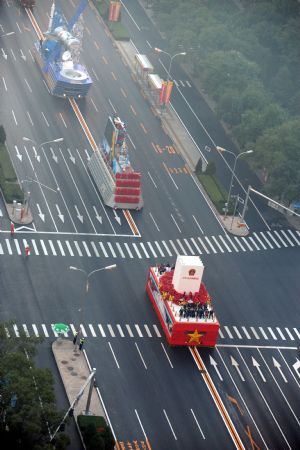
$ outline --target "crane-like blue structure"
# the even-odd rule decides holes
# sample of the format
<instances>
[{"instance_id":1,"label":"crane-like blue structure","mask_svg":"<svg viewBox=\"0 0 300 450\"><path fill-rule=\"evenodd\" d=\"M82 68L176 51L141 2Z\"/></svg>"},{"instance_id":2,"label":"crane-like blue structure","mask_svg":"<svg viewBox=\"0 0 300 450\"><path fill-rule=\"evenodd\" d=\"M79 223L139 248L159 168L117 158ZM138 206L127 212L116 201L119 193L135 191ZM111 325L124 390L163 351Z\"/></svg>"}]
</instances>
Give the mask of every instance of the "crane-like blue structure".
<instances>
[{"instance_id":1,"label":"crane-like blue structure","mask_svg":"<svg viewBox=\"0 0 300 450\"><path fill-rule=\"evenodd\" d=\"M88 4L88 0L81 0L79 5L71 19L67 22L63 14L61 6L61 0L57 0L52 4L48 31L44 33L45 39L35 44L35 54L36 60L42 71L49 90L51 94L56 96L78 98L86 96L92 84L92 80L85 67L77 62L72 54L76 50L78 51L81 44L80 40L74 34L74 28L84 10Z\"/></svg>"}]
</instances>

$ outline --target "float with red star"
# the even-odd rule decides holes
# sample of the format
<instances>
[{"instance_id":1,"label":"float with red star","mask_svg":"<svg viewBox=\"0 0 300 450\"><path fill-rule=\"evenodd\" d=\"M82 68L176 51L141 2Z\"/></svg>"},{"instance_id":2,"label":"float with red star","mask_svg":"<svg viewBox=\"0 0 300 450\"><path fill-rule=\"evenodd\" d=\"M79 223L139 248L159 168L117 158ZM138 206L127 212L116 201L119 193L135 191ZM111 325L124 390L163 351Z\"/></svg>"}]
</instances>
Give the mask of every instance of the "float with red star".
<instances>
[{"instance_id":1,"label":"float with red star","mask_svg":"<svg viewBox=\"0 0 300 450\"><path fill-rule=\"evenodd\" d=\"M170 346L182 346L215 347L218 338L220 326L212 306L212 300L202 280L204 267L199 256L177 256L176 266L172 267L168 264L161 264L155 267L150 267L146 285L146 289L154 309L158 317L165 334L167 340Z\"/></svg>"}]
</instances>

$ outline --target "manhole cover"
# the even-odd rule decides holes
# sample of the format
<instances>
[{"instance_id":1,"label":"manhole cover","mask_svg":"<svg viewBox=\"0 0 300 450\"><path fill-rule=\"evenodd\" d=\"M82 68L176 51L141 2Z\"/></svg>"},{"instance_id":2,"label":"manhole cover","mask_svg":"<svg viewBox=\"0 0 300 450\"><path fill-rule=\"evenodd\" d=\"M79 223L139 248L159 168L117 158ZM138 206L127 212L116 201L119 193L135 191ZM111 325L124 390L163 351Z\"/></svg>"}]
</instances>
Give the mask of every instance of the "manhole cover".
<instances>
[{"instance_id":1,"label":"manhole cover","mask_svg":"<svg viewBox=\"0 0 300 450\"><path fill-rule=\"evenodd\" d=\"M71 373L72 376L77 376L78 375L77 372L73 371Z\"/></svg>"},{"instance_id":2,"label":"manhole cover","mask_svg":"<svg viewBox=\"0 0 300 450\"><path fill-rule=\"evenodd\" d=\"M65 360L62 360L61 363L63 364L67 364L69 362Z\"/></svg>"},{"instance_id":3,"label":"manhole cover","mask_svg":"<svg viewBox=\"0 0 300 450\"><path fill-rule=\"evenodd\" d=\"M67 368L70 372L71 371L74 369L72 366L68 366Z\"/></svg>"}]
</instances>

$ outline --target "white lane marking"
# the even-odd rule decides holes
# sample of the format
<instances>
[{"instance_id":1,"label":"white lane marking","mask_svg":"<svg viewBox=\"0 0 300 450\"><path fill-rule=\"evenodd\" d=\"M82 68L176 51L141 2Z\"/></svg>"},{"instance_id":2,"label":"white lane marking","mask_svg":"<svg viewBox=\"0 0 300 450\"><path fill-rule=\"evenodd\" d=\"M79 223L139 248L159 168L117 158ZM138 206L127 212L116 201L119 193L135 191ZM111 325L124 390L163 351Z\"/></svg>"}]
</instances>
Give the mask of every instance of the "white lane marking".
<instances>
[{"instance_id":1,"label":"white lane marking","mask_svg":"<svg viewBox=\"0 0 300 450\"><path fill-rule=\"evenodd\" d=\"M74 256L74 254L69 241L67 239L65 242L71 256Z\"/></svg>"},{"instance_id":2,"label":"white lane marking","mask_svg":"<svg viewBox=\"0 0 300 450\"><path fill-rule=\"evenodd\" d=\"M116 112L116 110L110 99L107 100L109 101L111 107L112 107L113 110L115 114Z\"/></svg>"},{"instance_id":3,"label":"white lane marking","mask_svg":"<svg viewBox=\"0 0 300 450\"><path fill-rule=\"evenodd\" d=\"M128 333L130 337L134 337L134 335L129 324L126 324L126 326Z\"/></svg>"},{"instance_id":4,"label":"white lane marking","mask_svg":"<svg viewBox=\"0 0 300 450\"><path fill-rule=\"evenodd\" d=\"M147 370L147 367L143 357L137 343L135 341L135 345L136 347L140 357L146 370Z\"/></svg>"},{"instance_id":5,"label":"white lane marking","mask_svg":"<svg viewBox=\"0 0 300 450\"><path fill-rule=\"evenodd\" d=\"M268 230L267 233L270 238L274 242L277 247L277 248L281 248L281 247L275 239L272 233L270 233L272 232Z\"/></svg>"},{"instance_id":6,"label":"white lane marking","mask_svg":"<svg viewBox=\"0 0 300 450\"><path fill-rule=\"evenodd\" d=\"M165 257L165 256L160 246L159 247L159 243L156 241L155 240L155 244L157 248L160 253L161 256L164 257Z\"/></svg>"},{"instance_id":7,"label":"white lane marking","mask_svg":"<svg viewBox=\"0 0 300 450\"><path fill-rule=\"evenodd\" d=\"M7 88L6 84L5 79L3 76L2 79L4 86L4 87L7 92Z\"/></svg>"},{"instance_id":8,"label":"white lane marking","mask_svg":"<svg viewBox=\"0 0 300 450\"><path fill-rule=\"evenodd\" d=\"M182 87L185 87L185 85L183 81L181 80L179 80L179 84L180 83Z\"/></svg>"},{"instance_id":9,"label":"white lane marking","mask_svg":"<svg viewBox=\"0 0 300 450\"><path fill-rule=\"evenodd\" d=\"M24 78L26 84L30 92L31 94L32 92L32 90L27 80Z\"/></svg>"},{"instance_id":10,"label":"white lane marking","mask_svg":"<svg viewBox=\"0 0 300 450\"><path fill-rule=\"evenodd\" d=\"M250 328L252 332L255 337L255 338L259 340L260 338L254 327L251 326Z\"/></svg>"},{"instance_id":11,"label":"white lane marking","mask_svg":"<svg viewBox=\"0 0 300 450\"><path fill-rule=\"evenodd\" d=\"M99 244L103 253L105 257L108 257L109 256L108 253L107 253L105 248L102 242L99 242Z\"/></svg>"},{"instance_id":12,"label":"white lane marking","mask_svg":"<svg viewBox=\"0 0 300 450\"><path fill-rule=\"evenodd\" d=\"M156 333L157 337L159 337L160 339L161 336L160 332L156 324L153 324L153 327Z\"/></svg>"},{"instance_id":13,"label":"white lane marking","mask_svg":"<svg viewBox=\"0 0 300 450\"><path fill-rule=\"evenodd\" d=\"M134 410L138 420L143 433L146 441L148 441L148 439L142 424L137 411L136 409Z\"/></svg>"},{"instance_id":14,"label":"white lane marking","mask_svg":"<svg viewBox=\"0 0 300 450\"><path fill-rule=\"evenodd\" d=\"M33 331L36 337L39 337L39 333L36 325L34 324L32 324Z\"/></svg>"},{"instance_id":15,"label":"white lane marking","mask_svg":"<svg viewBox=\"0 0 300 450\"><path fill-rule=\"evenodd\" d=\"M183 239L191 254L194 255L195 255L195 253L190 244L188 241L189 240L185 238Z\"/></svg>"},{"instance_id":16,"label":"white lane marking","mask_svg":"<svg viewBox=\"0 0 300 450\"><path fill-rule=\"evenodd\" d=\"M111 243L109 242L107 242L107 244L110 250L113 257L116 258L117 256Z\"/></svg>"},{"instance_id":17,"label":"white lane marking","mask_svg":"<svg viewBox=\"0 0 300 450\"><path fill-rule=\"evenodd\" d=\"M287 333L288 334L290 339L292 340L296 340L295 339L287 327L285 327L285 329Z\"/></svg>"},{"instance_id":18,"label":"white lane marking","mask_svg":"<svg viewBox=\"0 0 300 450\"><path fill-rule=\"evenodd\" d=\"M115 334L111 324L107 324L107 328L108 328L110 333L112 337L115 337Z\"/></svg>"},{"instance_id":19,"label":"white lane marking","mask_svg":"<svg viewBox=\"0 0 300 450\"><path fill-rule=\"evenodd\" d=\"M267 335L262 327L259 327L259 331L260 329L262 336L263 334L264 339L268 340L268 336Z\"/></svg>"},{"instance_id":20,"label":"white lane marking","mask_svg":"<svg viewBox=\"0 0 300 450\"><path fill-rule=\"evenodd\" d=\"M148 174L152 182L156 189L157 189L157 186L152 177L149 171L148 170Z\"/></svg>"},{"instance_id":21,"label":"white lane marking","mask_svg":"<svg viewBox=\"0 0 300 450\"><path fill-rule=\"evenodd\" d=\"M96 112L98 112L98 110L92 98L90 98L90 100Z\"/></svg>"},{"instance_id":22,"label":"white lane marking","mask_svg":"<svg viewBox=\"0 0 300 450\"><path fill-rule=\"evenodd\" d=\"M152 337L152 335L150 330L147 324L144 324L144 327L148 336L148 337Z\"/></svg>"},{"instance_id":23,"label":"white lane marking","mask_svg":"<svg viewBox=\"0 0 300 450\"><path fill-rule=\"evenodd\" d=\"M33 62L34 62L34 58L30 49L28 49L28 51L30 55Z\"/></svg>"},{"instance_id":24,"label":"white lane marking","mask_svg":"<svg viewBox=\"0 0 300 450\"><path fill-rule=\"evenodd\" d=\"M210 252L207 248L199 236L198 238L197 238L200 243L208 255L209 253L210 255Z\"/></svg>"},{"instance_id":25,"label":"white lane marking","mask_svg":"<svg viewBox=\"0 0 300 450\"><path fill-rule=\"evenodd\" d=\"M146 258L150 258L150 256L147 251L143 243L140 243L140 245L142 249L143 250L146 257Z\"/></svg>"},{"instance_id":26,"label":"white lane marking","mask_svg":"<svg viewBox=\"0 0 300 450\"><path fill-rule=\"evenodd\" d=\"M228 241L229 241L233 248L236 252L239 252L239 250L236 246L233 241L228 235L227 233L225 236Z\"/></svg>"},{"instance_id":27,"label":"white lane marking","mask_svg":"<svg viewBox=\"0 0 300 450\"><path fill-rule=\"evenodd\" d=\"M231 332L230 331L229 327L228 326L224 326L224 328L226 331L230 339L233 339L233 336Z\"/></svg>"},{"instance_id":28,"label":"white lane marking","mask_svg":"<svg viewBox=\"0 0 300 450\"><path fill-rule=\"evenodd\" d=\"M7 246L8 252L11 256L12 254L13 253L11 248L10 241L9 239L5 239L6 244Z\"/></svg>"},{"instance_id":29,"label":"white lane marking","mask_svg":"<svg viewBox=\"0 0 300 450\"><path fill-rule=\"evenodd\" d=\"M142 257L138 249L136 244L134 243L132 244L135 251L139 259L142 259Z\"/></svg>"},{"instance_id":30,"label":"white lane marking","mask_svg":"<svg viewBox=\"0 0 300 450\"><path fill-rule=\"evenodd\" d=\"M132 254L130 249L127 243L124 243L124 245L130 257L130 258L134 258L133 254Z\"/></svg>"},{"instance_id":31,"label":"white lane marking","mask_svg":"<svg viewBox=\"0 0 300 450\"><path fill-rule=\"evenodd\" d=\"M146 40L146 42L149 47L149 48L153 48L152 47L148 40Z\"/></svg>"},{"instance_id":32,"label":"white lane marking","mask_svg":"<svg viewBox=\"0 0 300 450\"><path fill-rule=\"evenodd\" d=\"M194 215L192 215L193 218L195 222L202 234L204 234L203 230L202 229Z\"/></svg>"},{"instance_id":33,"label":"white lane marking","mask_svg":"<svg viewBox=\"0 0 300 450\"><path fill-rule=\"evenodd\" d=\"M49 336L46 325L45 324L41 324L45 337L49 337Z\"/></svg>"},{"instance_id":34,"label":"white lane marking","mask_svg":"<svg viewBox=\"0 0 300 450\"><path fill-rule=\"evenodd\" d=\"M264 234L263 232L260 232L260 234L264 239L267 243L271 249L274 249L273 245L271 243Z\"/></svg>"},{"instance_id":35,"label":"white lane marking","mask_svg":"<svg viewBox=\"0 0 300 450\"><path fill-rule=\"evenodd\" d=\"M44 113L42 111L41 113L44 119L47 126L49 127L50 126L46 118Z\"/></svg>"},{"instance_id":36,"label":"white lane marking","mask_svg":"<svg viewBox=\"0 0 300 450\"><path fill-rule=\"evenodd\" d=\"M172 254L169 249L165 241L162 241L162 243L164 246L169 256L172 256Z\"/></svg>"},{"instance_id":37,"label":"white lane marking","mask_svg":"<svg viewBox=\"0 0 300 450\"><path fill-rule=\"evenodd\" d=\"M177 255L178 257L179 253L172 240L169 240L170 243L174 250L176 255Z\"/></svg>"},{"instance_id":38,"label":"white lane marking","mask_svg":"<svg viewBox=\"0 0 300 450\"><path fill-rule=\"evenodd\" d=\"M73 241L79 256L82 257L83 255L80 248L78 243L77 241Z\"/></svg>"},{"instance_id":39,"label":"white lane marking","mask_svg":"<svg viewBox=\"0 0 300 450\"><path fill-rule=\"evenodd\" d=\"M154 218L150 212L149 215L151 218L158 232L159 231L161 230L159 229L157 224L154 219Z\"/></svg>"},{"instance_id":40,"label":"white lane marking","mask_svg":"<svg viewBox=\"0 0 300 450\"><path fill-rule=\"evenodd\" d=\"M281 242L286 249L288 246L286 243L283 239L278 232L279 231L274 231L274 233L278 238Z\"/></svg>"},{"instance_id":41,"label":"white lane marking","mask_svg":"<svg viewBox=\"0 0 300 450\"><path fill-rule=\"evenodd\" d=\"M136 147L130 135L127 133L127 136L129 140L130 141L133 148L136 149Z\"/></svg>"},{"instance_id":42,"label":"white lane marking","mask_svg":"<svg viewBox=\"0 0 300 450\"><path fill-rule=\"evenodd\" d=\"M289 230L287 231L298 245L300 245L300 243L297 238L293 233L291 230Z\"/></svg>"},{"instance_id":43,"label":"white lane marking","mask_svg":"<svg viewBox=\"0 0 300 450\"><path fill-rule=\"evenodd\" d=\"M36 255L39 255L39 253L37 245L35 241L35 239L31 239L31 241L34 251Z\"/></svg>"},{"instance_id":44,"label":"white lane marking","mask_svg":"<svg viewBox=\"0 0 300 450\"><path fill-rule=\"evenodd\" d=\"M82 244L85 250L88 257L91 257L91 254L87 244L86 241L82 241Z\"/></svg>"},{"instance_id":45,"label":"white lane marking","mask_svg":"<svg viewBox=\"0 0 300 450\"><path fill-rule=\"evenodd\" d=\"M154 257L157 258L157 255L155 251L150 242L147 241L147 243Z\"/></svg>"},{"instance_id":46,"label":"white lane marking","mask_svg":"<svg viewBox=\"0 0 300 450\"><path fill-rule=\"evenodd\" d=\"M217 252L214 247L209 240L210 239L206 236L205 235L205 239L207 243L208 243L212 250L215 255Z\"/></svg>"},{"instance_id":47,"label":"white lane marking","mask_svg":"<svg viewBox=\"0 0 300 450\"><path fill-rule=\"evenodd\" d=\"M106 337L106 334L104 330L102 325L100 324L98 324L98 327L102 337Z\"/></svg>"},{"instance_id":48,"label":"white lane marking","mask_svg":"<svg viewBox=\"0 0 300 450\"><path fill-rule=\"evenodd\" d=\"M120 324L118 324L116 325L121 337L125 337L124 333Z\"/></svg>"},{"instance_id":49,"label":"white lane marking","mask_svg":"<svg viewBox=\"0 0 300 450\"><path fill-rule=\"evenodd\" d=\"M247 339L251 339L251 337L247 330L245 326L243 326L241 327L244 333L247 338Z\"/></svg>"},{"instance_id":50,"label":"white lane marking","mask_svg":"<svg viewBox=\"0 0 300 450\"><path fill-rule=\"evenodd\" d=\"M237 327L235 326L233 326L233 328L239 339L242 339L242 336L239 331Z\"/></svg>"},{"instance_id":51,"label":"white lane marking","mask_svg":"<svg viewBox=\"0 0 300 450\"><path fill-rule=\"evenodd\" d=\"M182 232L180 228L172 214L171 213L171 217L175 225L180 233Z\"/></svg>"},{"instance_id":52,"label":"white lane marking","mask_svg":"<svg viewBox=\"0 0 300 450\"><path fill-rule=\"evenodd\" d=\"M139 336L139 337L143 337L143 335L140 329L139 325L135 324L135 327Z\"/></svg>"},{"instance_id":53,"label":"white lane marking","mask_svg":"<svg viewBox=\"0 0 300 450\"><path fill-rule=\"evenodd\" d=\"M284 230L280 230L280 231L292 247L296 246L295 245L290 239L287 235Z\"/></svg>"},{"instance_id":54,"label":"white lane marking","mask_svg":"<svg viewBox=\"0 0 300 450\"><path fill-rule=\"evenodd\" d=\"M57 256L57 252L56 251L53 243L52 240L48 240L48 242L52 251L52 254L55 256Z\"/></svg>"},{"instance_id":55,"label":"white lane marking","mask_svg":"<svg viewBox=\"0 0 300 450\"><path fill-rule=\"evenodd\" d=\"M120 244L118 243L116 243L116 247L117 247L120 254L122 258L125 258L125 255L122 249Z\"/></svg>"},{"instance_id":56,"label":"white lane marking","mask_svg":"<svg viewBox=\"0 0 300 450\"><path fill-rule=\"evenodd\" d=\"M188 80L186 80L186 82L187 86L191 88L192 86Z\"/></svg>"},{"instance_id":57,"label":"white lane marking","mask_svg":"<svg viewBox=\"0 0 300 450\"><path fill-rule=\"evenodd\" d=\"M126 6L122 0L121 3L124 8L131 19L135 25L137 27L138 31L141 31L141 29L136 22ZM135 45L134 47L136 48Z\"/></svg>"},{"instance_id":58,"label":"white lane marking","mask_svg":"<svg viewBox=\"0 0 300 450\"><path fill-rule=\"evenodd\" d=\"M18 125L15 115L14 111L12 109L12 114L16 125Z\"/></svg>"},{"instance_id":59,"label":"white lane marking","mask_svg":"<svg viewBox=\"0 0 300 450\"><path fill-rule=\"evenodd\" d=\"M247 250L243 247L242 243L241 243L239 238L235 236L234 237L235 241L236 241L242 250L243 251L245 252Z\"/></svg>"},{"instance_id":60,"label":"white lane marking","mask_svg":"<svg viewBox=\"0 0 300 450\"><path fill-rule=\"evenodd\" d=\"M114 352L110 342L108 342L108 344L110 348L112 354L118 369L120 369L120 367Z\"/></svg>"},{"instance_id":61,"label":"white lane marking","mask_svg":"<svg viewBox=\"0 0 300 450\"><path fill-rule=\"evenodd\" d=\"M279 327L276 327L276 329L282 340L286 340L286 339L281 330Z\"/></svg>"},{"instance_id":62,"label":"white lane marking","mask_svg":"<svg viewBox=\"0 0 300 450\"><path fill-rule=\"evenodd\" d=\"M211 237L214 241L217 246L221 252L222 253L224 253L224 250L223 249L217 240L215 236L211 236Z\"/></svg>"},{"instance_id":63,"label":"white lane marking","mask_svg":"<svg viewBox=\"0 0 300 450\"><path fill-rule=\"evenodd\" d=\"M177 438L174 431L170 421L164 408L163 411L168 423L173 435L175 440L177 440Z\"/></svg>"},{"instance_id":64,"label":"white lane marking","mask_svg":"<svg viewBox=\"0 0 300 450\"><path fill-rule=\"evenodd\" d=\"M92 324L89 324L89 326L91 333L93 337L97 337L96 333Z\"/></svg>"},{"instance_id":65,"label":"white lane marking","mask_svg":"<svg viewBox=\"0 0 300 450\"><path fill-rule=\"evenodd\" d=\"M194 238L191 238L191 241L195 247L199 255L200 254L201 256L202 252L196 242Z\"/></svg>"},{"instance_id":66,"label":"white lane marking","mask_svg":"<svg viewBox=\"0 0 300 450\"><path fill-rule=\"evenodd\" d=\"M184 255L187 255L186 251L183 246L180 240L178 239L176 239L178 245L181 249Z\"/></svg>"},{"instance_id":67,"label":"white lane marking","mask_svg":"<svg viewBox=\"0 0 300 450\"><path fill-rule=\"evenodd\" d=\"M12 49L10 49L12 55L15 61L16 61L16 58L14 53Z\"/></svg>"},{"instance_id":68,"label":"white lane marking","mask_svg":"<svg viewBox=\"0 0 300 450\"><path fill-rule=\"evenodd\" d=\"M67 126L62 114L63 113L59 113L60 116L63 123L65 127L66 129L67 127Z\"/></svg>"},{"instance_id":69,"label":"white lane marking","mask_svg":"<svg viewBox=\"0 0 300 450\"><path fill-rule=\"evenodd\" d=\"M96 257L100 257L98 250L96 246L95 242L91 241L91 245L93 249L96 256Z\"/></svg>"},{"instance_id":70,"label":"white lane marking","mask_svg":"<svg viewBox=\"0 0 300 450\"><path fill-rule=\"evenodd\" d=\"M44 240L41 239L40 242L42 248L44 253L44 255L48 255L48 252L45 245Z\"/></svg>"},{"instance_id":71,"label":"white lane marking","mask_svg":"<svg viewBox=\"0 0 300 450\"><path fill-rule=\"evenodd\" d=\"M224 245L228 252L232 252L232 251L231 249L225 241L226 240L222 237L224 236L218 235L219 238Z\"/></svg>"},{"instance_id":72,"label":"white lane marking","mask_svg":"<svg viewBox=\"0 0 300 450\"><path fill-rule=\"evenodd\" d=\"M253 232L253 234L264 250L267 250L267 248L264 243L263 243L259 237L256 232Z\"/></svg>"},{"instance_id":73,"label":"white lane marking","mask_svg":"<svg viewBox=\"0 0 300 450\"><path fill-rule=\"evenodd\" d=\"M249 243L248 244L248 240L244 237L241 238L246 245L250 251L254 251L253 250Z\"/></svg>"},{"instance_id":74,"label":"white lane marking","mask_svg":"<svg viewBox=\"0 0 300 450\"><path fill-rule=\"evenodd\" d=\"M268 329L271 335L274 340L277 340L277 338L271 327L268 327Z\"/></svg>"},{"instance_id":75,"label":"white lane marking","mask_svg":"<svg viewBox=\"0 0 300 450\"><path fill-rule=\"evenodd\" d=\"M256 250L260 251L261 249L260 248L251 236L249 237L248 238L254 246L256 249Z\"/></svg>"},{"instance_id":76,"label":"white lane marking","mask_svg":"<svg viewBox=\"0 0 300 450\"><path fill-rule=\"evenodd\" d=\"M174 368L170 359L169 355L168 355L166 350L162 342L161 341L161 345L165 354L170 365L172 369Z\"/></svg>"}]
</instances>

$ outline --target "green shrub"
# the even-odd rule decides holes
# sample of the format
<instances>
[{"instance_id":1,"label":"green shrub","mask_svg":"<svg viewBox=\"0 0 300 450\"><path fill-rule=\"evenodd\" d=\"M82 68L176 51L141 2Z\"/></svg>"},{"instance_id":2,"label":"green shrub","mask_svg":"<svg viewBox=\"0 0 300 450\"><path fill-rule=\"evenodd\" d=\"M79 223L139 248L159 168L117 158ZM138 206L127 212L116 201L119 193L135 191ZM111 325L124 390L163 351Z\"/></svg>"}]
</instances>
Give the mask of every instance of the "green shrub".
<instances>
[{"instance_id":1,"label":"green shrub","mask_svg":"<svg viewBox=\"0 0 300 450\"><path fill-rule=\"evenodd\" d=\"M214 175L200 174L198 173L197 175L200 182L211 200L220 214L224 214L224 209L228 194L219 181ZM229 213L233 212L233 207L232 202L230 202L229 209Z\"/></svg>"},{"instance_id":2,"label":"green shrub","mask_svg":"<svg viewBox=\"0 0 300 450\"><path fill-rule=\"evenodd\" d=\"M109 18L108 17L109 6L109 2L105 0L94 0L94 3L100 15L105 19Z\"/></svg>"},{"instance_id":3,"label":"green shrub","mask_svg":"<svg viewBox=\"0 0 300 450\"><path fill-rule=\"evenodd\" d=\"M116 40L128 41L130 40L130 36L127 30L123 25L121 22L108 22L108 27L113 36Z\"/></svg>"},{"instance_id":4,"label":"green shrub","mask_svg":"<svg viewBox=\"0 0 300 450\"><path fill-rule=\"evenodd\" d=\"M115 441L111 431L105 420L102 416L87 416L79 415L77 419L84 441L87 450L114 450Z\"/></svg>"},{"instance_id":5,"label":"green shrub","mask_svg":"<svg viewBox=\"0 0 300 450\"><path fill-rule=\"evenodd\" d=\"M4 198L7 203L12 203L14 199L15 201L23 203L24 199L24 195L21 189L16 176L14 168L7 150L6 146L0 143L0 185Z\"/></svg>"},{"instance_id":6,"label":"green shrub","mask_svg":"<svg viewBox=\"0 0 300 450\"><path fill-rule=\"evenodd\" d=\"M216 166L214 162L212 161L210 162L208 162L205 172L206 175L215 175L216 173Z\"/></svg>"},{"instance_id":7,"label":"green shrub","mask_svg":"<svg viewBox=\"0 0 300 450\"><path fill-rule=\"evenodd\" d=\"M6 139L6 135L3 125L0 125L0 143L3 144L5 143Z\"/></svg>"}]
</instances>

